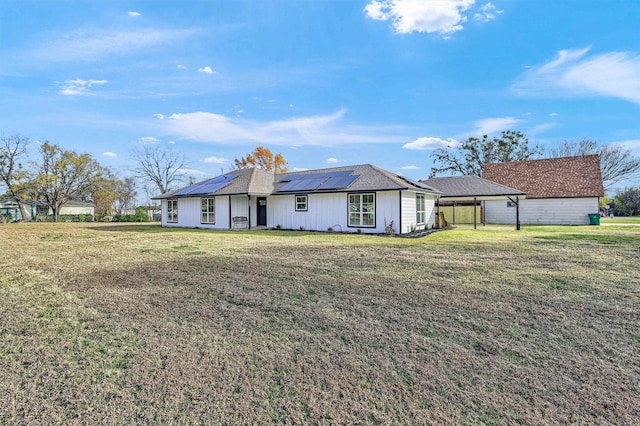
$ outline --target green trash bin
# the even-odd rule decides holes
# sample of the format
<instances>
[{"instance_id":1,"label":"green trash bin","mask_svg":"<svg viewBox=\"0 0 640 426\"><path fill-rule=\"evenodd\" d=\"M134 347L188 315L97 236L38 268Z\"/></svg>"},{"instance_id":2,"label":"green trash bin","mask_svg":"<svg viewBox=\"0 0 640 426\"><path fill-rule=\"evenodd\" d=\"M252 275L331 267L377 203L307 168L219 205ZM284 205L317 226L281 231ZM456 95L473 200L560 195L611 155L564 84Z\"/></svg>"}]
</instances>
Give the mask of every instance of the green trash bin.
<instances>
[{"instance_id":1,"label":"green trash bin","mask_svg":"<svg viewBox=\"0 0 640 426\"><path fill-rule=\"evenodd\" d=\"M598 213L594 213L596 214L589 214L590 225L600 225L600 214Z\"/></svg>"}]
</instances>

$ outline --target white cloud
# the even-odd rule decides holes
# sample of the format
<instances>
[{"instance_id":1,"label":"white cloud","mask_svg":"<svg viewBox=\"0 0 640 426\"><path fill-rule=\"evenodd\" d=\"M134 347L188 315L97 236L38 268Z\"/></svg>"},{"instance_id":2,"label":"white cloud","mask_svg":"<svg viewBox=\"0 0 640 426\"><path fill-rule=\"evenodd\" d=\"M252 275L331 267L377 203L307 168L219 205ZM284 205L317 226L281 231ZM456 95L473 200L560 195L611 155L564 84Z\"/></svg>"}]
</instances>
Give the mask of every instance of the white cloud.
<instances>
[{"instance_id":1,"label":"white cloud","mask_svg":"<svg viewBox=\"0 0 640 426\"><path fill-rule=\"evenodd\" d=\"M179 64L178 63L177 68L182 70L186 70L187 68L186 66L182 64Z\"/></svg>"},{"instance_id":2,"label":"white cloud","mask_svg":"<svg viewBox=\"0 0 640 426\"><path fill-rule=\"evenodd\" d=\"M216 70L215 72L211 67L207 66L206 67L200 68L199 67L198 72L204 73L207 74L216 74Z\"/></svg>"},{"instance_id":3,"label":"white cloud","mask_svg":"<svg viewBox=\"0 0 640 426\"><path fill-rule=\"evenodd\" d=\"M228 159L219 157L211 156L212 157L208 157L203 160L204 163L223 164L228 162L229 161Z\"/></svg>"},{"instance_id":4,"label":"white cloud","mask_svg":"<svg viewBox=\"0 0 640 426\"><path fill-rule=\"evenodd\" d=\"M482 6L474 15L473 19L476 21L485 23L490 21L496 18L496 14L500 14L504 12L503 10L499 10L490 2Z\"/></svg>"},{"instance_id":5,"label":"white cloud","mask_svg":"<svg viewBox=\"0 0 640 426\"><path fill-rule=\"evenodd\" d=\"M335 164L339 163L339 160L335 158L328 158L325 162L328 164Z\"/></svg>"},{"instance_id":6,"label":"white cloud","mask_svg":"<svg viewBox=\"0 0 640 426\"><path fill-rule=\"evenodd\" d=\"M140 137L139 140L141 143L146 144L152 144L156 143L160 141L159 139L151 136L146 136L148 137Z\"/></svg>"},{"instance_id":7,"label":"white cloud","mask_svg":"<svg viewBox=\"0 0 640 426\"><path fill-rule=\"evenodd\" d=\"M622 99L640 105L640 54L633 55L627 52L612 52L596 55L588 55L591 48L559 50L555 58L541 65L535 66L526 72L510 88L521 95L544 96L604 96Z\"/></svg>"},{"instance_id":8,"label":"white cloud","mask_svg":"<svg viewBox=\"0 0 640 426\"><path fill-rule=\"evenodd\" d=\"M209 176L209 173L201 171L197 169L193 169L183 168L182 169L178 169L176 173L183 176Z\"/></svg>"},{"instance_id":9,"label":"white cloud","mask_svg":"<svg viewBox=\"0 0 640 426\"><path fill-rule=\"evenodd\" d=\"M309 145L332 146L343 144L374 143L389 143L402 141L402 137L392 132L398 128L377 126L364 126L344 124L343 119L346 111L342 109L328 115L298 117L264 122L206 112L197 112L176 114L166 117L161 122L165 132L171 136L209 143L222 143L247 142L265 144L293 146Z\"/></svg>"},{"instance_id":10,"label":"white cloud","mask_svg":"<svg viewBox=\"0 0 640 426\"><path fill-rule=\"evenodd\" d=\"M131 17L138 17L142 15L138 12L133 11L129 11L128 14Z\"/></svg>"},{"instance_id":11,"label":"white cloud","mask_svg":"<svg viewBox=\"0 0 640 426\"><path fill-rule=\"evenodd\" d=\"M105 30L93 28L84 28L71 33L51 36L32 52L32 56L38 61L57 62L80 61L86 62L99 60L105 57L111 58L119 56L144 52L156 47L165 47L197 34L195 30L187 29L180 29L166 30L149 28L123 31Z\"/></svg>"},{"instance_id":12,"label":"white cloud","mask_svg":"<svg viewBox=\"0 0 640 426\"><path fill-rule=\"evenodd\" d=\"M310 169L307 168L293 167L293 171L296 172L306 171Z\"/></svg>"},{"instance_id":13,"label":"white cloud","mask_svg":"<svg viewBox=\"0 0 640 426\"><path fill-rule=\"evenodd\" d=\"M88 80L76 79L74 80L66 80L61 88L60 93L64 95L92 95L93 93L88 90L95 85L103 85L109 82L106 80Z\"/></svg>"},{"instance_id":14,"label":"white cloud","mask_svg":"<svg viewBox=\"0 0 640 426\"><path fill-rule=\"evenodd\" d=\"M403 165L402 170L416 170L421 169L421 167L414 165L410 165L406 166L404 166Z\"/></svg>"},{"instance_id":15,"label":"white cloud","mask_svg":"<svg viewBox=\"0 0 640 426\"><path fill-rule=\"evenodd\" d=\"M489 118L476 121L474 124L476 128L472 133L472 135L488 135L499 131L508 130L520 121L512 117L502 117L500 118Z\"/></svg>"},{"instance_id":16,"label":"white cloud","mask_svg":"<svg viewBox=\"0 0 640 426\"><path fill-rule=\"evenodd\" d=\"M543 123L535 126L531 128L527 129L526 134L533 136L543 133L550 129L554 128L557 124L558 123L553 122L549 122L547 123Z\"/></svg>"},{"instance_id":17,"label":"white cloud","mask_svg":"<svg viewBox=\"0 0 640 426\"><path fill-rule=\"evenodd\" d=\"M454 139L449 138L447 139L443 139L435 137L421 137L412 142L404 144L403 147L404 149L415 150L429 150L441 148L445 148L455 146L460 143Z\"/></svg>"},{"instance_id":18,"label":"white cloud","mask_svg":"<svg viewBox=\"0 0 640 426\"><path fill-rule=\"evenodd\" d=\"M166 117L162 114L155 114L153 115L156 119L157 118L161 120L164 120L165 118Z\"/></svg>"},{"instance_id":19,"label":"white cloud","mask_svg":"<svg viewBox=\"0 0 640 426\"><path fill-rule=\"evenodd\" d=\"M109 151L105 152L101 155L114 158L118 155L112 152L107 152Z\"/></svg>"},{"instance_id":20,"label":"white cloud","mask_svg":"<svg viewBox=\"0 0 640 426\"><path fill-rule=\"evenodd\" d=\"M615 145L620 146L631 151L634 155L639 156L640 156L640 139L634 139L636 140L631 140L619 141L611 143L611 145Z\"/></svg>"},{"instance_id":21,"label":"white cloud","mask_svg":"<svg viewBox=\"0 0 640 426\"><path fill-rule=\"evenodd\" d=\"M552 112L554 113L549 113L548 116L550 117L554 117L558 116L558 113Z\"/></svg>"},{"instance_id":22,"label":"white cloud","mask_svg":"<svg viewBox=\"0 0 640 426\"><path fill-rule=\"evenodd\" d=\"M364 9L368 17L375 20L390 21L396 32L400 34L406 34L414 32L435 33L446 36L463 29L462 23L467 22L467 17L463 14L474 4L475 0L448 0L428 1L406 0L373 0Z\"/></svg>"}]
</instances>

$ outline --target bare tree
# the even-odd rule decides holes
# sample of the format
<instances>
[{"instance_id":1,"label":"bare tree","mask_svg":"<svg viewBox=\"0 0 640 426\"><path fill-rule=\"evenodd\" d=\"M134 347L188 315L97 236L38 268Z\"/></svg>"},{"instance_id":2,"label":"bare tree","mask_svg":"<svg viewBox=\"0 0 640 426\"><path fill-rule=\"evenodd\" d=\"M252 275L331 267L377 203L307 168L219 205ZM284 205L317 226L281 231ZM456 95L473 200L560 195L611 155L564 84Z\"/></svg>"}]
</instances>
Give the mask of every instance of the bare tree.
<instances>
[{"instance_id":1,"label":"bare tree","mask_svg":"<svg viewBox=\"0 0 640 426\"><path fill-rule=\"evenodd\" d=\"M161 193L165 193L173 189L173 184L181 181L183 177L180 172L185 165L186 160L184 154L154 146L146 146L141 150L137 150L133 152L133 157L139 165L134 169L139 177L152 181Z\"/></svg>"},{"instance_id":2,"label":"bare tree","mask_svg":"<svg viewBox=\"0 0 640 426\"><path fill-rule=\"evenodd\" d=\"M121 214L125 214L125 211L133 209L135 205L135 201L137 196L137 192L135 188L135 179L132 177L128 177L123 180L119 181L117 204L118 208L118 212Z\"/></svg>"},{"instance_id":3,"label":"bare tree","mask_svg":"<svg viewBox=\"0 0 640 426\"><path fill-rule=\"evenodd\" d=\"M105 168L103 175L97 178L95 184L92 189L91 195L95 208L96 215L111 215L113 212L114 206L120 194L120 186L122 181L115 176L110 170Z\"/></svg>"},{"instance_id":4,"label":"bare tree","mask_svg":"<svg viewBox=\"0 0 640 426\"><path fill-rule=\"evenodd\" d=\"M599 154L600 160L600 165L604 188L609 189L618 182L637 176L640 172L640 159L633 156L630 150L626 149L619 145L600 145L596 142L588 139L584 139L579 141L564 141L562 145L550 151L550 157L562 157Z\"/></svg>"},{"instance_id":5,"label":"bare tree","mask_svg":"<svg viewBox=\"0 0 640 426\"><path fill-rule=\"evenodd\" d=\"M26 212L23 195L28 177L28 172L23 165L23 161L26 160L29 142L28 138L17 135L6 136L3 134L0 138L0 182L6 186L8 194L14 198L18 204L22 219L26 221L29 217Z\"/></svg>"}]
</instances>

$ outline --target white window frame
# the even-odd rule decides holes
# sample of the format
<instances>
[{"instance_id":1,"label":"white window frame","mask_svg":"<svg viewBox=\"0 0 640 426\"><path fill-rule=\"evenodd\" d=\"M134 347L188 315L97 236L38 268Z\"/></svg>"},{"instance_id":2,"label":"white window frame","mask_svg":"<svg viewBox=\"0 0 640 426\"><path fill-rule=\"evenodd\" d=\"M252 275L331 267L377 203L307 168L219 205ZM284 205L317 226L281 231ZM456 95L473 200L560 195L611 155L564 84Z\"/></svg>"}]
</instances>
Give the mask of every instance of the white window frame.
<instances>
[{"instance_id":1,"label":"white window frame","mask_svg":"<svg viewBox=\"0 0 640 426\"><path fill-rule=\"evenodd\" d=\"M375 213L376 207L375 199L376 201L375 193L358 193L354 194L348 194L348 227L376 228L376 218Z\"/></svg>"},{"instance_id":2,"label":"white window frame","mask_svg":"<svg viewBox=\"0 0 640 426\"><path fill-rule=\"evenodd\" d=\"M425 195L417 193L416 196L416 224L421 225L426 224L426 214L425 199Z\"/></svg>"},{"instance_id":3,"label":"white window frame","mask_svg":"<svg viewBox=\"0 0 640 426\"><path fill-rule=\"evenodd\" d=\"M303 212L308 211L308 196L306 195L295 195L294 197L295 207L295 211L299 211Z\"/></svg>"},{"instance_id":4,"label":"white window frame","mask_svg":"<svg viewBox=\"0 0 640 426\"><path fill-rule=\"evenodd\" d=\"M208 198L201 198L201 224L215 224L215 199L213 196Z\"/></svg>"},{"instance_id":5,"label":"white window frame","mask_svg":"<svg viewBox=\"0 0 640 426\"><path fill-rule=\"evenodd\" d=\"M178 221L178 200L174 199L172 200L167 200L167 223L177 223Z\"/></svg>"}]
</instances>

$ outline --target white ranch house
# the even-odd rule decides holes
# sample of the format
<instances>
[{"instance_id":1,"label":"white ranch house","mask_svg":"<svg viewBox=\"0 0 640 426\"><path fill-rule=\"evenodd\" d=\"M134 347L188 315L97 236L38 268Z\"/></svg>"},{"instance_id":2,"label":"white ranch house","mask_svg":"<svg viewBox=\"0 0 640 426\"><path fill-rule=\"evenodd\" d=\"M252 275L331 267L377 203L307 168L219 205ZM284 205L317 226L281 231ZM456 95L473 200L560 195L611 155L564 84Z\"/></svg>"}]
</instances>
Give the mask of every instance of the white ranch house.
<instances>
[{"instance_id":1,"label":"white ranch house","mask_svg":"<svg viewBox=\"0 0 640 426\"><path fill-rule=\"evenodd\" d=\"M199 183L154 197L162 202L162 227L190 227L216 229L261 228L275 228L299 230L375 233L385 233L392 229L395 234L404 234L433 227L435 222L435 205L440 192L426 185L392 173L369 164L279 174L275 174L255 168L236 170Z\"/></svg>"}]
</instances>

